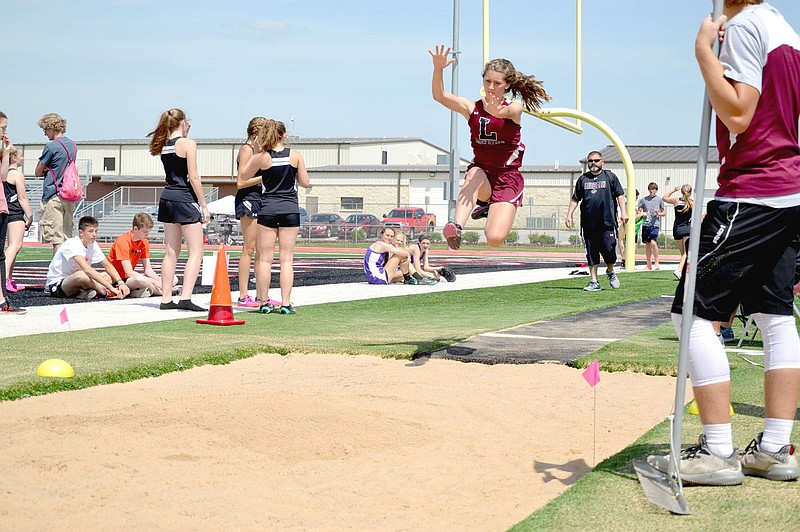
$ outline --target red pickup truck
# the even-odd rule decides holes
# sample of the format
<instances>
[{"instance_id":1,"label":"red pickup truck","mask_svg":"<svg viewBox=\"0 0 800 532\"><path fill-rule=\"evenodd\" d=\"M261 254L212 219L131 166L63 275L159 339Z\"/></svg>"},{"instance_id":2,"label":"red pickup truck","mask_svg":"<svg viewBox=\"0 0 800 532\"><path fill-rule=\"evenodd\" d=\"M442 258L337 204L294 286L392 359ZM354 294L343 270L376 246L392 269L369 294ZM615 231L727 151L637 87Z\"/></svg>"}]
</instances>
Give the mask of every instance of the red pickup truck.
<instances>
[{"instance_id":1,"label":"red pickup truck","mask_svg":"<svg viewBox=\"0 0 800 532\"><path fill-rule=\"evenodd\" d=\"M433 231L436 225L436 216L432 213L426 213L424 209L419 207L406 207L402 208L398 207L389 212L388 215L384 215L383 225L401 230L407 233L410 239L415 237L418 234Z\"/></svg>"}]
</instances>

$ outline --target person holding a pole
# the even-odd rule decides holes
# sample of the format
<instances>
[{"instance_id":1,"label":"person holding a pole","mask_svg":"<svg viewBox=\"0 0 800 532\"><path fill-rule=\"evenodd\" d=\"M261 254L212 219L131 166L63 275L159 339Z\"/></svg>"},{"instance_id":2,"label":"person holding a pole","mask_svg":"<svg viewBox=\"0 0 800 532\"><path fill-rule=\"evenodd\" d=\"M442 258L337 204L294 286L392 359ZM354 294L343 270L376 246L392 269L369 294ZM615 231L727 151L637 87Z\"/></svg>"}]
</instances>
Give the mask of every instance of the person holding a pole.
<instances>
[{"instance_id":1,"label":"person holding a pole","mask_svg":"<svg viewBox=\"0 0 800 532\"><path fill-rule=\"evenodd\" d=\"M680 462L681 479L687 483L715 485L741 484L746 474L777 480L792 480L800 477L794 446L790 442L800 389L800 343L793 315L793 287L800 226L800 148L798 144L798 119L800 115L800 38L777 10L759 0L726 0L721 18L706 17L696 37L695 52L711 104L717 116L717 143L720 157L719 186L715 199L709 203L701 228L694 299L694 315L689 333L688 368L704 431L697 445L683 452ZM729 363L713 329L713 321L726 321L740 300L752 313L764 337L765 399L765 429L739 454L733 447L730 411L731 387ZM684 285L688 276L683 276L678 286L672 309L675 328L680 329ZM650 456L649 464L666 472L668 457ZM711 49L718 38L721 42L719 59Z\"/></svg>"}]
</instances>

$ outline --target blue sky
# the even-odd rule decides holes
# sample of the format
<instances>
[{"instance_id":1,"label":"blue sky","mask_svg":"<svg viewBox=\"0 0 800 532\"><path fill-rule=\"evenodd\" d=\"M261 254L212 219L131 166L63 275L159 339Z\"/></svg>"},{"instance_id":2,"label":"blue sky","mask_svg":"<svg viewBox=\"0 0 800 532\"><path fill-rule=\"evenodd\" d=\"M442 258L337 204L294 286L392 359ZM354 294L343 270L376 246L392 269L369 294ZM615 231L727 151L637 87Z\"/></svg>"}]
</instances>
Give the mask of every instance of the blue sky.
<instances>
[{"instance_id":1,"label":"blue sky","mask_svg":"<svg viewBox=\"0 0 800 532\"><path fill-rule=\"evenodd\" d=\"M9 135L14 142L42 141L36 122L43 113L56 112L68 119L68 135L75 140L142 138L153 128L161 111L172 106L183 108L193 121L192 137L241 137L251 116L261 115L285 121L294 134L306 137L419 137L446 148L449 142L449 112L430 98L431 61L427 49L452 40L452 0L410 0L383 2L372 0L233 0L218 2L179 0L83 0L74 3L43 0L3 0L0 56L6 75L0 94L0 109L10 116ZM605 121L628 145L697 144L703 89L693 54L694 37L702 19L711 9L711 0L588 0L583 2L583 110ZM491 0L491 56L509 58L522 73L537 75L553 98L552 107L575 107L575 1ZM589 127L579 136L528 116L523 119L526 164L576 164L589 150L609 144L605 136ZM460 95L478 98L482 57L481 0L461 0L461 30ZM800 29L800 1L774 0L773 4ZM471 158L465 121L459 120L460 155Z\"/></svg>"}]
</instances>

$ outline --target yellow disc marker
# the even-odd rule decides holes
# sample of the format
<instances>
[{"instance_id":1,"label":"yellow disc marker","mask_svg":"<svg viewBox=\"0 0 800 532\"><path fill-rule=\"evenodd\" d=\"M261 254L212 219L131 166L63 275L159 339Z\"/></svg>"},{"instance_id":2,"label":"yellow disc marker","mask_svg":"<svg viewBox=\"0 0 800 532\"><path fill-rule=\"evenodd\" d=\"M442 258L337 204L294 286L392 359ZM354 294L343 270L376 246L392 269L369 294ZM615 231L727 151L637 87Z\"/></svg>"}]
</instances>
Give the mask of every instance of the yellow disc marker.
<instances>
[{"instance_id":1,"label":"yellow disc marker","mask_svg":"<svg viewBox=\"0 0 800 532\"><path fill-rule=\"evenodd\" d=\"M689 407L688 412L688 414L697 415L699 415L699 410L696 401L693 400ZM730 409L730 416L734 416L734 411L731 404Z\"/></svg>"},{"instance_id":2,"label":"yellow disc marker","mask_svg":"<svg viewBox=\"0 0 800 532\"><path fill-rule=\"evenodd\" d=\"M74 371L71 365L67 362L61 359L48 359L40 364L37 369L36 375L43 377L70 378L74 376Z\"/></svg>"}]
</instances>

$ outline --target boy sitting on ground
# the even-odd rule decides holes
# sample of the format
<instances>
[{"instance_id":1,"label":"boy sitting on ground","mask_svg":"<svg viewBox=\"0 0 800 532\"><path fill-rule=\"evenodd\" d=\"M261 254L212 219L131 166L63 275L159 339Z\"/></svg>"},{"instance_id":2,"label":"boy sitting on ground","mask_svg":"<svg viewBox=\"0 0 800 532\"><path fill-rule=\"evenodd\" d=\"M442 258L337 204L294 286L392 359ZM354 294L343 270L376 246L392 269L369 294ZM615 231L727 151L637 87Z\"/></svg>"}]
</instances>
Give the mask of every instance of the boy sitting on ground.
<instances>
[{"instance_id":1,"label":"boy sitting on ground","mask_svg":"<svg viewBox=\"0 0 800 532\"><path fill-rule=\"evenodd\" d=\"M54 297L64 298L93 299L98 293L110 298L121 299L129 295L130 291L96 242L99 223L94 217L85 216L80 219L78 227L78 236L67 239L57 250L49 266L45 287L45 292ZM91 264L101 263L105 272L97 271Z\"/></svg>"},{"instance_id":2,"label":"boy sitting on ground","mask_svg":"<svg viewBox=\"0 0 800 532\"><path fill-rule=\"evenodd\" d=\"M148 297L152 295L162 295L161 276L153 269L150 260L150 248L148 236L154 225L152 217L144 212L138 212L133 218L131 231L126 232L115 240L108 255L108 259L127 286L131 291L131 297ZM135 268L141 260L144 273L136 272ZM181 288L175 279L173 285L179 292Z\"/></svg>"}]
</instances>

